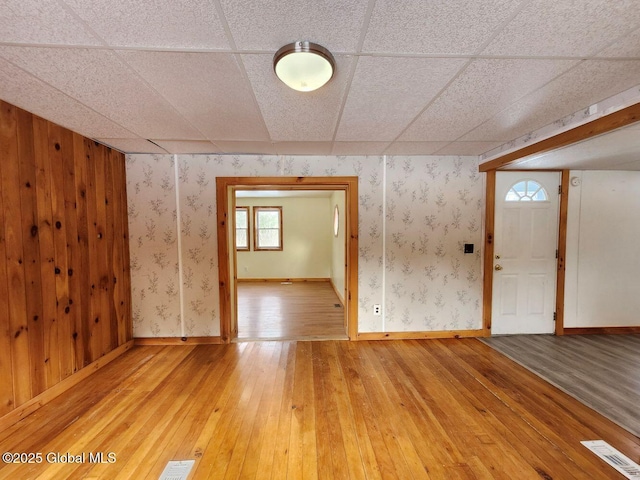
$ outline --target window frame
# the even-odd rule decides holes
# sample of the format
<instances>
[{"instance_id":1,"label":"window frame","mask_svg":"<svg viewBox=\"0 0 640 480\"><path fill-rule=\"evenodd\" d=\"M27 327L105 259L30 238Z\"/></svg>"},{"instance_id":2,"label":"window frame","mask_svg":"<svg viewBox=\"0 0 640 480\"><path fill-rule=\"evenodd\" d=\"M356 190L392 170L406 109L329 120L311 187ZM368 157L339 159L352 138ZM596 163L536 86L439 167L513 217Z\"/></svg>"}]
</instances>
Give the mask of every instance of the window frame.
<instances>
[{"instance_id":1,"label":"window frame","mask_svg":"<svg viewBox=\"0 0 640 480\"><path fill-rule=\"evenodd\" d=\"M519 180L511 185L504 197L504 202L509 203L536 203L549 202L550 200L549 195L546 189L539 181L528 178ZM535 184L539 187L529 196L529 183L531 182ZM521 196L518 192L515 187L521 184L524 184L524 195ZM535 199L539 192L543 194L544 199ZM517 198L509 198L512 191Z\"/></svg>"},{"instance_id":2,"label":"window frame","mask_svg":"<svg viewBox=\"0 0 640 480\"><path fill-rule=\"evenodd\" d=\"M253 222L254 220L253 237L254 241L253 248L254 251L283 251L283 210L282 206L253 206ZM278 229L279 233L279 247L261 247L258 241L260 229L259 225L258 216L261 211L278 211L279 225Z\"/></svg>"},{"instance_id":3,"label":"window frame","mask_svg":"<svg viewBox=\"0 0 640 480\"><path fill-rule=\"evenodd\" d=\"M237 251L250 251L251 245L251 223L250 206L235 206L236 211L234 237L234 244ZM237 224L237 212L240 210L244 210L246 213L247 221L247 225L246 229L247 233L246 237L247 241L246 243L246 247L238 247L237 240L237 234L238 230L246 230L243 228L239 228Z\"/></svg>"}]
</instances>

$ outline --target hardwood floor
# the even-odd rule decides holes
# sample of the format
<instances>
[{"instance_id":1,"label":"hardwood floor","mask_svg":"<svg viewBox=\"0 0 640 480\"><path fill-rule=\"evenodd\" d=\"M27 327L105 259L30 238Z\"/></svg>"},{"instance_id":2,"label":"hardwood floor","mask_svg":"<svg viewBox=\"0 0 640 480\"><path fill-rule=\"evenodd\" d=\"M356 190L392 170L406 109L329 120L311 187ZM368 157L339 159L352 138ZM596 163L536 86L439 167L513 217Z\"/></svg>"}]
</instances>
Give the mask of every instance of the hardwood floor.
<instances>
[{"instance_id":1,"label":"hardwood floor","mask_svg":"<svg viewBox=\"0 0 640 480\"><path fill-rule=\"evenodd\" d=\"M311 478L486 479L617 479L621 476L578 442L601 438L637 462L640 457L640 440L476 339L366 342L248 342L226 345L136 347L16 425L0 433L1 452L57 452L77 455L83 452L115 453L116 463L0 464L0 478L22 479L51 478L157 479L169 460L196 460L190 479L254 478L291 479Z\"/></svg>"},{"instance_id":2,"label":"hardwood floor","mask_svg":"<svg viewBox=\"0 0 640 480\"><path fill-rule=\"evenodd\" d=\"M636 435L640 437L640 335L588 335L562 336L540 335L519 335L483 339L486 343L527 368Z\"/></svg>"},{"instance_id":3,"label":"hardwood floor","mask_svg":"<svg viewBox=\"0 0 640 480\"><path fill-rule=\"evenodd\" d=\"M278 282L238 282L238 339L244 340L255 339L347 339L344 323L344 309L329 282L293 282L289 284L282 284Z\"/></svg>"}]
</instances>

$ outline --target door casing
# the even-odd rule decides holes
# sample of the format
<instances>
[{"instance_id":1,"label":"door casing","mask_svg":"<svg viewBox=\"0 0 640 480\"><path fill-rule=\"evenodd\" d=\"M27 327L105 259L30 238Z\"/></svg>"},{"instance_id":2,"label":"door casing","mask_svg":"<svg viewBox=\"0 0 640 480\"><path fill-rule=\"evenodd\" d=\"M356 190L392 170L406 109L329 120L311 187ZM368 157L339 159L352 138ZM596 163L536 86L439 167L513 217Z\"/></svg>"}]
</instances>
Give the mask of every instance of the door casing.
<instances>
[{"instance_id":1,"label":"door casing","mask_svg":"<svg viewBox=\"0 0 640 480\"><path fill-rule=\"evenodd\" d=\"M487 170L486 174L485 209L485 229L483 264L483 336L491 336L491 332L493 297L493 272L495 221L496 175L496 170ZM565 273L566 243L569 180L570 170L561 170L561 185L559 209L558 254L556 285L556 312L555 335L564 335L564 307ZM550 172L559 170L546 170ZM529 170L521 170L525 173Z\"/></svg>"},{"instance_id":2,"label":"door casing","mask_svg":"<svg viewBox=\"0 0 640 480\"><path fill-rule=\"evenodd\" d=\"M345 190L346 260L346 292L345 305L348 337L352 340L357 339L358 325L358 297L357 293L358 277L358 177L217 177L216 182L218 258L220 305L220 338L223 343L228 343L237 337L237 324L235 324L235 313L237 309L236 281L237 277L235 257L230 258L234 251L232 242L235 234L230 228L233 224L231 213L235 211L235 189L251 190Z\"/></svg>"}]
</instances>

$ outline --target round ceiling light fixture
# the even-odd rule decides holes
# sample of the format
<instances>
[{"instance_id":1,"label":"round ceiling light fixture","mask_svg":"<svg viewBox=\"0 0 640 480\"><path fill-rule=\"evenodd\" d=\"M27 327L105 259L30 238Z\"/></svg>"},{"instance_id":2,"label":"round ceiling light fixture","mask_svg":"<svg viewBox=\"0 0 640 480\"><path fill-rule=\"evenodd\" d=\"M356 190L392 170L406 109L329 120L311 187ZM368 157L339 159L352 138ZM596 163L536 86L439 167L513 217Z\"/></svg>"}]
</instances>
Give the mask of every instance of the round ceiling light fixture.
<instances>
[{"instance_id":1,"label":"round ceiling light fixture","mask_svg":"<svg viewBox=\"0 0 640 480\"><path fill-rule=\"evenodd\" d=\"M291 88L298 91L307 92L315 90L326 84L333 76L335 69L335 61L331 53L325 48L317 44L306 41L298 41L281 47L275 54L273 62L274 70L279 79Z\"/></svg>"}]
</instances>

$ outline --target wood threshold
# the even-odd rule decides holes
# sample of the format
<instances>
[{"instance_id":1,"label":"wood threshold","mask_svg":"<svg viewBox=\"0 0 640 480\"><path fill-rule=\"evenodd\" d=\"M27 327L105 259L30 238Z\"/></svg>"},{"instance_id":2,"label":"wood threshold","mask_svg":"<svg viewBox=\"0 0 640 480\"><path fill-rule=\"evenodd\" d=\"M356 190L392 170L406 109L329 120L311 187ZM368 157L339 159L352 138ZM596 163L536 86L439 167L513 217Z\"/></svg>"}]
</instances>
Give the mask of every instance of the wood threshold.
<instances>
[{"instance_id":1,"label":"wood threshold","mask_svg":"<svg viewBox=\"0 0 640 480\"><path fill-rule=\"evenodd\" d=\"M464 338L469 338L484 337L488 335L483 328L478 330L463 330L441 331L409 332L366 332L358 334L357 339L362 341L379 340L410 340L433 339Z\"/></svg>"},{"instance_id":2,"label":"wood threshold","mask_svg":"<svg viewBox=\"0 0 640 480\"><path fill-rule=\"evenodd\" d=\"M582 327L564 328L564 335L578 335L601 334L599 335L608 334L640 334L640 326L634 326L630 327Z\"/></svg>"},{"instance_id":3,"label":"wood threshold","mask_svg":"<svg viewBox=\"0 0 640 480\"><path fill-rule=\"evenodd\" d=\"M158 346L175 345L214 345L222 343L220 336L215 336L207 337L203 336L201 337L142 337L134 338L134 342L135 346L149 346L154 345Z\"/></svg>"},{"instance_id":4,"label":"wood threshold","mask_svg":"<svg viewBox=\"0 0 640 480\"><path fill-rule=\"evenodd\" d=\"M487 172L516 164L531 155L539 154L563 147L631 124L640 120L640 103L635 104L571 129L504 155L486 162L479 165L479 172Z\"/></svg>"},{"instance_id":5,"label":"wood threshold","mask_svg":"<svg viewBox=\"0 0 640 480\"><path fill-rule=\"evenodd\" d=\"M134 341L131 340L126 343L116 348L80 370L56 384L52 387L21 405L17 407L9 413L0 418L0 432L34 412L71 388L120 356L134 346Z\"/></svg>"}]
</instances>

